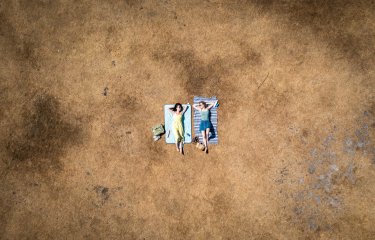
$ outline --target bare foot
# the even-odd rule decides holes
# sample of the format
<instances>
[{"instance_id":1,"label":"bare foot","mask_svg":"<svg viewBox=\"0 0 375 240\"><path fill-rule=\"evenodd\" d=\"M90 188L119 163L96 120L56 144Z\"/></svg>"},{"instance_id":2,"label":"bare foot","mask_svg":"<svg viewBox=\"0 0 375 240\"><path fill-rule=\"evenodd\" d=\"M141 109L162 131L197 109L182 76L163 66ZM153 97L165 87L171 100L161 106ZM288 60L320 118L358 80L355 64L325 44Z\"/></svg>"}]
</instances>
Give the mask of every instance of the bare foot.
<instances>
[{"instance_id":1,"label":"bare foot","mask_svg":"<svg viewBox=\"0 0 375 240\"><path fill-rule=\"evenodd\" d=\"M205 151L207 155L208 153L208 148L206 146Z\"/></svg>"}]
</instances>

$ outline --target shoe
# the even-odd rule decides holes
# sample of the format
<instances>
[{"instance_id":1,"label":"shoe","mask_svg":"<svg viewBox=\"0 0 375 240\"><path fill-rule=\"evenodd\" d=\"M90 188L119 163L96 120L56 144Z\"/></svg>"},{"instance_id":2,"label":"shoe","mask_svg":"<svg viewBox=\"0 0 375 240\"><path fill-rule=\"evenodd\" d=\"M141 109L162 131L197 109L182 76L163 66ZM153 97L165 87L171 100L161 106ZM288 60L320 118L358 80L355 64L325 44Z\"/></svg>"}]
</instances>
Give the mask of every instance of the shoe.
<instances>
[{"instance_id":1,"label":"shoe","mask_svg":"<svg viewBox=\"0 0 375 240\"><path fill-rule=\"evenodd\" d=\"M157 141L162 137L159 135L155 135L154 137L153 135L153 140L156 141Z\"/></svg>"}]
</instances>

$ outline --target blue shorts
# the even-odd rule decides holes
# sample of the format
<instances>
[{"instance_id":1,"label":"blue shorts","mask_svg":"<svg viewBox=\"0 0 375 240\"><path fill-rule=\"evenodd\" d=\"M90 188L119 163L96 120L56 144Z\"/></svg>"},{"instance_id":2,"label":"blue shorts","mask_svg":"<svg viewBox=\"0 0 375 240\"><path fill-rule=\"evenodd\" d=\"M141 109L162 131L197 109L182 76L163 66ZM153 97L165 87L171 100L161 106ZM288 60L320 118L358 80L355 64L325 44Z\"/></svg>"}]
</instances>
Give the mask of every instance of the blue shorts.
<instances>
[{"instance_id":1,"label":"blue shorts","mask_svg":"<svg viewBox=\"0 0 375 240\"><path fill-rule=\"evenodd\" d=\"M199 131L205 131L207 129L211 129L212 127L212 125L210 121L208 120L203 120L200 122Z\"/></svg>"}]
</instances>

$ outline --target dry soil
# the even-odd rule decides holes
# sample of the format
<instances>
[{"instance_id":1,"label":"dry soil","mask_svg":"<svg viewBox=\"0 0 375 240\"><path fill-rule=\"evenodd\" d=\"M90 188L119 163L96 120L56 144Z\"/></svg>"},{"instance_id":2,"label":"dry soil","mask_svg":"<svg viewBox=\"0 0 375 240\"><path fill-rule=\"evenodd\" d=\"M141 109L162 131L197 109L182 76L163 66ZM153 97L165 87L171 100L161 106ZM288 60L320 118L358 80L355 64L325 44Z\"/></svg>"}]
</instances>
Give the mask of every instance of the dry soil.
<instances>
[{"instance_id":1,"label":"dry soil","mask_svg":"<svg viewBox=\"0 0 375 240\"><path fill-rule=\"evenodd\" d=\"M188 0L179 1L113 0L0 0L0 239L374 239L375 201L375 2L371 0L256 0L252 1ZM165 144L164 139L153 143L150 127L163 121L163 103L192 102L195 95L219 97L219 144L211 147L208 156L187 143L184 156L180 156L172 145Z\"/></svg>"}]
</instances>

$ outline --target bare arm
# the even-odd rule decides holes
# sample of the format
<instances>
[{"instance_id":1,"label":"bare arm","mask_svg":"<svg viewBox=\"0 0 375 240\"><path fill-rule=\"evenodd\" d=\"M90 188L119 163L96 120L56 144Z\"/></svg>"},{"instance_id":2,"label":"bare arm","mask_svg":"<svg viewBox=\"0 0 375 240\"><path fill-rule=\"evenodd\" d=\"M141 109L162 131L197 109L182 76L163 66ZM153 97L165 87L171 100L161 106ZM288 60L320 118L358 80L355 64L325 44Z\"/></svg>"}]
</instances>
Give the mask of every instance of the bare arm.
<instances>
[{"instance_id":1,"label":"bare arm","mask_svg":"<svg viewBox=\"0 0 375 240\"><path fill-rule=\"evenodd\" d=\"M213 107L217 104L218 100L217 100L214 102L209 104L209 107L208 105L207 109L211 109Z\"/></svg>"}]
</instances>

